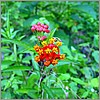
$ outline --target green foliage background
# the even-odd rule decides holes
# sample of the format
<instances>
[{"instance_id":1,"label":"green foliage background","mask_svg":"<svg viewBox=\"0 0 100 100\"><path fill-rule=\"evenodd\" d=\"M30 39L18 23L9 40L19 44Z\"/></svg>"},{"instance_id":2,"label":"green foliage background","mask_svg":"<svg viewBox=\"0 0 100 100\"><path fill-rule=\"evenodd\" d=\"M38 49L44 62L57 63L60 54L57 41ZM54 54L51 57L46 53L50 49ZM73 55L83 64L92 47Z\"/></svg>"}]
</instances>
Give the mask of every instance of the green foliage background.
<instances>
[{"instance_id":1,"label":"green foliage background","mask_svg":"<svg viewBox=\"0 0 100 100\"><path fill-rule=\"evenodd\" d=\"M2 54L1 79L1 83L2 99L31 99L42 98L46 99L50 98L59 99L81 99L79 98L85 99L89 98L94 99L98 99L99 97L98 92L99 94L99 83L98 79L99 75L99 58L98 37L99 37L98 33L99 29L98 14L98 2L67 2L69 1L63 2L40 2L1 2L2 11L1 18L1 24L2 48L1 47ZM37 40L30 30L32 24L36 22L38 18L42 18L45 22L49 24L51 30L57 28L53 36L60 38L62 40L63 44L60 49L61 49L61 53L65 53L67 58L63 61L61 61L55 66L50 66L45 69L48 75L44 79L42 83L42 88L43 92L39 93L40 87L39 89L38 82L40 75L39 67L34 60L35 51L33 49L34 44ZM49 74L49 71L52 67L52 74Z\"/></svg>"}]
</instances>

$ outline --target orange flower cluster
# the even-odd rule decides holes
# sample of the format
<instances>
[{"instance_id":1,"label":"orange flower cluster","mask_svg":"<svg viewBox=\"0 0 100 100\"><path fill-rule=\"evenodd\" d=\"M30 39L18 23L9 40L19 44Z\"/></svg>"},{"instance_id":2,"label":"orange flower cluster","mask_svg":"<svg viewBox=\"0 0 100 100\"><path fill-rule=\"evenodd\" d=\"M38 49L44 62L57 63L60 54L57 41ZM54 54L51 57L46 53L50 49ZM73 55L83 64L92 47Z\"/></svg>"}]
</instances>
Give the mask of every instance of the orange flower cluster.
<instances>
[{"instance_id":1,"label":"orange flower cluster","mask_svg":"<svg viewBox=\"0 0 100 100\"><path fill-rule=\"evenodd\" d=\"M36 44L34 47L34 48L38 54L39 55L35 57L35 61L39 63L40 62L42 62L44 66L49 66L50 64L55 65L58 63L58 60L62 60L66 57L65 56L64 54L60 54L59 46L63 45L62 44L62 42L58 41L56 43L54 38L52 38L48 41L50 42L48 43L45 41L44 41L40 44L42 44L42 47L41 47Z\"/></svg>"}]
</instances>

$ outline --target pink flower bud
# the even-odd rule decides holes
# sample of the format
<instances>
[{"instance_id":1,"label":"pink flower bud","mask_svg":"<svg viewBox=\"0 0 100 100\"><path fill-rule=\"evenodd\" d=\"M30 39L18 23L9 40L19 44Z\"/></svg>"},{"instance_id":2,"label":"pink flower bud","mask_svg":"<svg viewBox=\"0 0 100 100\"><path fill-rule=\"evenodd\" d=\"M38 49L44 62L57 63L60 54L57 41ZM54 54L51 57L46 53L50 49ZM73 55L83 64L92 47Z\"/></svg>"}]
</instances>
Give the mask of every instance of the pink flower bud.
<instances>
[{"instance_id":1,"label":"pink flower bud","mask_svg":"<svg viewBox=\"0 0 100 100\"><path fill-rule=\"evenodd\" d=\"M39 23L38 21L37 25L41 25L40 21Z\"/></svg>"},{"instance_id":2,"label":"pink flower bud","mask_svg":"<svg viewBox=\"0 0 100 100\"><path fill-rule=\"evenodd\" d=\"M43 32L47 31L45 30L47 29L43 28Z\"/></svg>"},{"instance_id":3,"label":"pink flower bud","mask_svg":"<svg viewBox=\"0 0 100 100\"><path fill-rule=\"evenodd\" d=\"M46 33L50 33L50 30L46 29L45 31Z\"/></svg>"},{"instance_id":4,"label":"pink flower bud","mask_svg":"<svg viewBox=\"0 0 100 100\"><path fill-rule=\"evenodd\" d=\"M33 26L36 28L39 26L35 25Z\"/></svg>"},{"instance_id":5,"label":"pink flower bud","mask_svg":"<svg viewBox=\"0 0 100 100\"><path fill-rule=\"evenodd\" d=\"M40 40L41 37L40 36L36 37Z\"/></svg>"},{"instance_id":6,"label":"pink flower bud","mask_svg":"<svg viewBox=\"0 0 100 100\"><path fill-rule=\"evenodd\" d=\"M44 25L44 28L48 29L48 25Z\"/></svg>"},{"instance_id":7,"label":"pink flower bud","mask_svg":"<svg viewBox=\"0 0 100 100\"><path fill-rule=\"evenodd\" d=\"M40 31L40 28L37 27L36 30L39 31Z\"/></svg>"},{"instance_id":8,"label":"pink flower bud","mask_svg":"<svg viewBox=\"0 0 100 100\"><path fill-rule=\"evenodd\" d=\"M39 30L41 33L43 30L42 26Z\"/></svg>"},{"instance_id":9,"label":"pink flower bud","mask_svg":"<svg viewBox=\"0 0 100 100\"><path fill-rule=\"evenodd\" d=\"M32 25L33 28L35 25Z\"/></svg>"},{"instance_id":10,"label":"pink flower bud","mask_svg":"<svg viewBox=\"0 0 100 100\"><path fill-rule=\"evenodd\" d=\"M41 25L44 29L44 24L42 24Z\"/></svg>"},{"instance_id":11,"label":"pink flower bud","mask_svg":"<svg viewBox=\"0 0 100 100\"><path fill-rule=\"evenodd\" d=\"M47 37L46 36L42 36L40 40L42 40L42 41L46 39Z\"/></svg>"},{"instance_id":12,"label":"pink flower bud","mask_svg":"<svg viewBox=\"0 0 100 100\"><path fill-rule=\"evenodd\" d=\"M35 28L33 27L31 29L33 33L35 30Z\"/></svg>"}]
</instances>

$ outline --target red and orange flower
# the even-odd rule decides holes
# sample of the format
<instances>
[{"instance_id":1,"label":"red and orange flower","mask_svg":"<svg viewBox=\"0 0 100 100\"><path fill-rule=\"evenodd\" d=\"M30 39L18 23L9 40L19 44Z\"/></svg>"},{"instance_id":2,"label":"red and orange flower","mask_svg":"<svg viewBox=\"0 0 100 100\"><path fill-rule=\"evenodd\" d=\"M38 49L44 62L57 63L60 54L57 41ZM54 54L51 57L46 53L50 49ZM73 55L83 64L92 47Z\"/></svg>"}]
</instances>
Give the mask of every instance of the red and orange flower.
<instances>
[{"instance_id":1,"label":"red and orange flower","mask_svg":"<svg viewBox=\"0 0 100 100\"><path fill-rule=\"evenodd\" d=\"M35 61L39 63L41 60L43 62L44 66L49 66L50 64L55 65L58 63L58 60L61 60L65 58L65 55L64 54L60 54L59 46L63 45L62 44L62 42L58 41L56 43L54 38L52 38L48 41L50 42L48 43L45 41L44 41L40 44L42 44L42 47L41 47L36 44L34 47L34 48L38 54L39 55L35 57Z\"/></svg>"}]
</instances>

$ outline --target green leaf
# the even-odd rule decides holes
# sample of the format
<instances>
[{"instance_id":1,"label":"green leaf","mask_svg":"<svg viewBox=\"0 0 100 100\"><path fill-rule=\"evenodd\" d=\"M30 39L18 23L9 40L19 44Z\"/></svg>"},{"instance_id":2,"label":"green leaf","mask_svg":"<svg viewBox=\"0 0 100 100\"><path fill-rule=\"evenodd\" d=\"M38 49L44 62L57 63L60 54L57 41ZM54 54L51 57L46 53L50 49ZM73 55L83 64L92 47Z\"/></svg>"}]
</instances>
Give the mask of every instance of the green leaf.
<instances>
[{"instance_id":1,"label":"green leaf","mask_svg":"<svg viewBox=\"0 0 100 100\"><path fill-rule=\"evenodd\" d=\"M82 5L78 5L71 7L75 10L76 9L77 10L85 12L90 15L95 19L96 19L96 13L93 8L93 7L87 4L82 4L84 5L80 4Z\"/></svg>"},{"instance_id":2,"label":"green leaf","mask_svg":"<svg viewBox=\"0 0 100 100\"><path fill-rule=\"evenodd\" d=\"M77 71L72 67L74 66L70 66L70 70L69 68L70 72L72 72L73 74L77 74Z\"/></svg>"},{"instance_id":3,"label":"green leaf","mask_svg":"<svg viewBox=\"0 0 100 100\"><path fill-rule=\"evenodd\" d=\"M70 58L74 58L73 57L70 50L69 49L66 45L63 45L59 48L61 48L62 53L66 53Z\"/></svg>"},{"instance_id":4,"label":"green leaf","mask_svg":"<svg viewBox=\"0 0 100 100\"><path fill-rule=\"evenodd\" d=\"M12 85L13 90L14 88L14 91L18 89L18 85L15 83L13 84Z\"/></svg>"},{"instance_id":5,"label":"green leaf","mask_svg":"<svg viewBox=\"0 0 100 100\"><path fill-rule=\"evenodd\" d=\"M42 23L49 25L49 21L47 20L43 17L39 18L39 21Z\"/></svg>"},{"instance_id":6,"label":"green leaf","mask_svg":"<svg viewBox=\"0 0 100 100\"><path fill-rule=\"evenodd\" d=\"M25 49L32 50L33 48L33 46L29 45L29 44L19 40L11 39L4 39L3 37L2 42L5 43L9 43L10 42L16 44L25 48Z\"/></svg>"},{"instance_id":7,"label":"green leaf","mask_svg":"<svg viewBox=\"0 0 100 100\"><path fill-rule=\"evenodd\" d=\"M39 21L36 19L39 16L35 15L31 17L24 21L23 23L23 25L26 28L27 27L30 28L31 25L33 25L33 20L34 20L34 22L36 21L36 23L34 23L35 24ZM35 19L35 20L34 20Z\"/></svg>"},{"instance_id":8,"label":"green leaf","mask_svg":"<svg viewBox=\"0 0 100 100\"><path fill-rule=\"evenodd\" d=\"M22 62L25 63L26 63L30 64L31 56L25 56L27 57L23 58Z\"/></svg>"},{"instance_id":9,"label":"green leaf","mask_svg":"<svg viewBox=\"0 0 100 100\"><path fill-rule=\"evenodd\" d=\"M34 69L39 71L39 68L37 63L34 59L34 55L35 54L31 53L32 60L32 64L34 68Z\"/></svg>"},{"instance_id":10,"label":"green leaf","mask_svg":"<svg viewBox=\"0 0 100 100\"><path fill-rule=\"evenodd\" d=\"M17 30L11 33L11 39L13 39L16 35L17 32L18 34L19 30Z\"/></svg>"},{"instance_id":11,"label":"green leaf","mask_svg":"<svg viewBox=\"0 0 100 100\"><path fill-rule=\"evenodd\" d=\"M99 63L99 51L94 51L92 54L92 55L97 63Z\"/></svg>"},{"instance_id":12,"label":"green leaf","mask_svg":"<svg viewBox=\"0 0 100 100\"><path fill-rule=\"evenodd\" d=\"M34 19L31 24L32 27L33 24L37 24L39 22L43 24L45 24L49 25L49 22L43 17L40 18L39 16L35 16L39 18L40 19L36 19L34 16ZM32 16L32 18L33 18L33 17Z\"/></svg>"},{"instance_id":13,"label":"green leaf","mask_svg":"<svg viewBox=\"0 0 100 100\"><path fill-rule=\"evenodd\" d=\"M55 32L54 36L60 38L61 40L64 44L65 45L67 45L68 47L69 43L69 36L65 34L67 33L63 32L65 31L60 29L59 30Z\"/></svg>"},{"instance_id":14,"label":"green leaf","mask_svg":"<svg viewBox=\"0 0 100 100\"><path fill-rule=\"evenodd\" d=\"M90 85L94 87L99 87L99 79L98 78L94 78L90 81Z\"/></svg>"},{"instance_id":15,"label":"green leaf","mask_svg":"<svg viewBox=\"0 0 100 100\"><path fill-rule=\"evenodd\" d=\"M99 99L99 94L95 93L92 94L92 99Z\"/></svg>"},{"instance_id":16,"label":"green leaf","mask_svg":"<svg viewBox=\"0 0 100 100\"><path fill-rule=\"evenodd\" d=\"M23 75L21 70L16 70L12 72L19 76L23 76Z\"/></svg>"},{"instance_id":17,"label":"green leaf","mask_svg":"<svg viewBox=\"0 0 100 100\"><path fill-rule=\"evenodd\" d=\"M5 68L8 68L8 66L15 63L14 61L8 60L3 60L1 63L1 67L2 65L1 70L7 69Z\"/></svg>"},{"instance_id":18,"label":"green leaf","mask_svg":"<svg viewBox=\"0 0 100 100\"><path fill-rule=\"evenodd\" d=\"M77 13L75 14L71 14L71 19L79 21L83 20L82 19L82 17L81 19ZM68 21L69 23L68 22L69 26L68 24L69 28L72 24L73 27L73 22ZM80 26L80 25L79 24L79 26ZM77 25L77 27L78 27L78 26Z\"/></svg>"},{"instance_id":19,"label":"green leaf","mask_svg":"<svg viewBox=\"0 0 100 100\"><path fill-rule=\"evenodd\" d=\"M8 53L13 52L11 50L5 47L2 47L1 50L1 52L6 53Z\"/></svg>"},{"instance_id":20,"label":"green leaf","mask_svg":"<svg viewBox=\"0 0 100 100\"><path fill-rule=\"evenodd\" d=\"M71 63L66 61L62 60L64 61L59 61L57 65L53 66L54 65L50 65L50 66L46 68L47 71L51 69L52 68L56 68L57 66L58 71L64 72L62 71L67 72L65 71L69 68L66 67ZM62 70L62 68L63 68L63 69Z\"/></svg>"},{"instance_id":21,"label":"green leaf","mask_svg":"<svg viewBox=\"0 0 100 100\"><path fill-rule=\"evenodd\" d=\"M32 90L28 92L27 95L32 98L35 99L36 99L40 96L36 93L38 92L34 90Z\"/></svg>"},{"instance_id":22,"label":"green leaf","mask_svg":"<svg viewBox=\"0 0 100 100\"><path fill-rule=\"evenodd\" d=\"M66 72L68 69L68 64L63 64L65 65L61 65L57 66L55 71L58 73L66 73Z\"/></svg>"},{"instance_id":23,"label":"green leaf","mask_svg":"<svg viewBox=\"0 0 100 100\"><path fill-rule=\"evenodd\" d=\"M77 93L78 87L77 88L77 83L73 82L72 82L70 83L69 84L69 85L73 92L74 91L76 93Z\"/></svg>"},{"instance_id":24,"label":"green leaf","mask_svg":"<svg viewBox=\"0 0 100 100\"><path fill-rule=\"evenodd\" d=\"M7 38L7 36L6 32L2 29L1 30L1 35L6 38Z\"/></svg>"},{"instance_id":25,"label":"green leaf","mask_svg":"<svg viewBox=\"0 0 100 100\"><path fill-rule=\"evenodd\" d=\"M88 80L89 79L91 78L91 74L90 69L89 67L85 67L81 70L82 72Z\"/></svg>"},{"instance_id":26,"label":"green leaf","mask_svg":"<svg viewBox=\"0 0 100 100\"><path fill-rule=\"evenodd\" d=\"M11 86L11 83L14 79L14 75L16 74L12 74L10 78L4 88L4 91Z\"/></svg>"},{"instance_id":27,"label":"green leaf","mask_svg":"<svg viewBox=\"0 0 100 100\"><path fill-rule=\"evenodd\" d=\"M62 74L57 78L59 78L63 81L64 80L69 80L70 78L70 74Z\"/></svg>"},{"instance_id":28,"label":"green leaf","mask_svg":"<svg viewBox=\"0 0 100 100\"><path fill-rule=\"evenodd\" d=\"M73 20L69 20L67 23L67 27L69 28L73 26ZM71 17L72 17L72 16L71 15Z\"/></svg>"},{"instance_id":29,"label":"green leaf","mask_svg":"<svg viewBox=\"0 0 100 100\"><path fill-rule=\"evenodd\" d=\"M46 92L47 92L51 99L55 99L53 98L55 97L51 89L47 86L43 84L42 85L43 87Z\"/></svg>"},{"instance_id":30,"label":"green leaf","mask_svg":"<svg viewBox=\"0 0 100 100\"><path fill-rule=\"evenodd\" d=\"M72 26L71 30L73 33L77 33L78 31L77 26Z\"/></svg>"},{"instance_id":31,"label":"green leaf","mask_svg":"<svg viewBox=\"0 0 100 100\"><path fill-rule=\"evenodd\" d=\"M51 88L52 92L59 98L63 98L64 97L65 99L65 94L63 90L60 88Z\"/></svg>"},{"instance_id":32,"label":"green leaf","mask_svg":"<svg viewBox=\"0 0 100 100\"><path fill-rule=\"evenodd\" d=\"M82 46L89 46L90 43L88 41L87 43L83 43L79 44L80 48Z\"/></svg>"},{"instance_id":33,"label":"green leaf","mask_svg":"<svg viewBox=\"0 0 100 100\"><path fill-rule=\"evenodd\" d=\"M87 91L83 93L82 98L86 98L88 96L89 92Z\"/></svg>"},{"instance_id":34,"label":"green leaf","mask_svg":"<svg viewBox=\"0 0 100 100\"><path fill-rule=\"evenodd\" d=\"M29 77L27 81L27 86L28 88L32 88L33 84L34 85L36 79L37 81L40 77L40 75L38 71L37 72L33 72Z\"/></svg>"},{"instance_id":35,"label":"green leaf","mask_svg":"<svg viewBox=\"0 0 100 100\"><path fill-rule=\"evenodd\" d=\"M2 66L6 65L10 65L16 62L9 60L3 60L2 62Z\"/></svg>"},{"instance_id":36,"label":"green leaf","mask_svg":"<svg viewBox=\"0 0 100 100\"><path fill-rule=\"evenodd\" d=\"M3 92L5 91L2 91L1 98L4 99L13 99L11 97L11 93L9 91Z\"/></svg>"},{"instance_id":37,"label":"green leaf","mask_svg":"<svg viewBox=\"0 0 100 100\"><path fill-rule=\"evenodd\" d=\"M9 16L9 12L8 10L7 17L7 27L6 32L8 37L10 38L10 21Z\"/></svg>"},{"instance_id":38,"label":"green leaf","mask_svg":"<svg viewBox=\"0 0 100 100\"><path fill-rule=\"evenodd\" d=\"M47 42L49 42L49 39L52 38L56 30L56 28L50 32L48 38L47 37Z\"/></svg>"},{"instance_id":39,"label":"green leaf","mask_svg":"<svg viewBox=\"0 0 100 100\"><path fill-rule=\"evenodd\" d=\"M16 92L23 93L28 93L29 91L34 92L36 92L36 90L29 88L22 88L24 89L20 89L16 90Z\"/></svg>"},{"instance_id":40,"label":"green leaf","mask_svg":"<svg viewBox=\"0 0 100 100\"><path fill-rule=\"evenodd\" d=\"M44 77L43 83L44 81L47 85L47 86L51 87L50 86L56 82L56 75L54 74L52 74L50 75L45 78Z\"/></svg>"},{"instance_id":41,"label":"green leaf","mask_svg":"<svg viewBox=\"0 0 100 100\"><path fill-rule=\"evenodd\" d=\"M38 19L34 19L34 21L32 17L33 22L32 20L31 25L32 26L34 24L36 24L40 21ZM29 20L29 19L28 18L28 20Z\"/></svg>"},{"instance_id":42,"label":"green leaf","mask_svg":"<svg viewBox=\"0 0 100 100\"><path fill-rule=\"evenodd\" d=\"M86 83L80 79L78 78L72 78L74 77L70 78L77 83L83 85L87 84Z\"/></svg>"},{"instance_id":43,"label":"green leaf","mask_svg":"<svg viewBox=\"0 0 100 100\"><path fill-rule=\"evenodd\" d=\"M21 70L22 71L31 70L32 68L28 66L10 66L10 67L3 70L4 71L12 71Z\"/></svg>"},{"instance_id":44,"label":"green leaf","mask_svg":"<svg viewBox=\"0 0 100 100\"><path fill-rule=\"evenodd\" d=\"M99 35L94 35L93 45L98 48L99 46Z\"/></svg>"},{"instance_id":45,"label":"green leaf","mask_svg":"<svg viewBox=\"0 0 100 100\"><path fill-rule=\"evenodd\" d=\"M6 85L8 80L4 80L6 79L2 80L1 81L1 87L5 86Z\"/></svg>"},{"instance_id":46,"label":"green leaf","mask_svg":"<svg viewBox=\"0 0 100 100\"><path fill-rule=\"evenodd\" d=\"M21 94L26 94L30 97L34 99L34 98L38 98L38 95L36 90L31 88L22 88L24 89L19 89L15 91L20 94L23 93Z\"/></svg>"}]
</instances>

